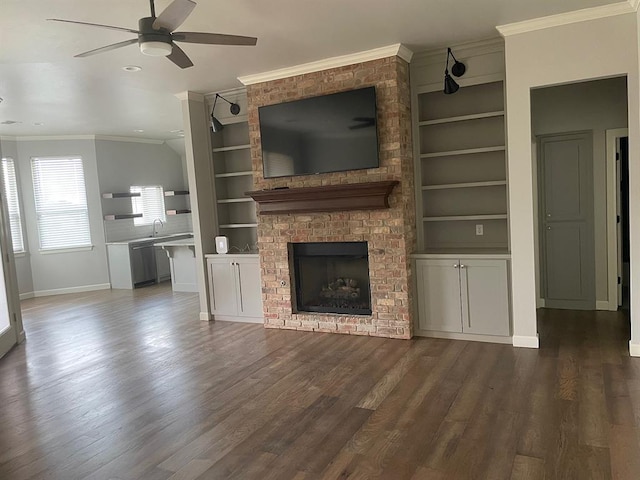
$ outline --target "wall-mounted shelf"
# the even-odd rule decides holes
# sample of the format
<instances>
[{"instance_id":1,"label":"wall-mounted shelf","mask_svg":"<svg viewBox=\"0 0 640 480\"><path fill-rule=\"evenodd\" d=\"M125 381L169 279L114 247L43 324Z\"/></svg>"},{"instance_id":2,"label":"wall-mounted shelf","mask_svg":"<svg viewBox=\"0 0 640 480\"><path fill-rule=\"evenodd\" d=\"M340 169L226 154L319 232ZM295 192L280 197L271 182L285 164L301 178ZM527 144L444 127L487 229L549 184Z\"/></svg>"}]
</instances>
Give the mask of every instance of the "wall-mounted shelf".
<instances>
[{"instance_id":1,"label":"wall-mounted shelf","mask_svg":"<svg viewBox=\"0 0 640 480\"><path fill-rule=\"evenodd\" d=\"M423 221L428 222L438 222L461 221L468 221L491 220L502 220L507 219L507 214L490 214L488 215L466 215L444 216L427 217L423 217Z\"/></svg>"},{"instance_id":2,"label":"wall-mounted shelf","mask_svg":"<svg viewBox=\"0 0 640 480\"><path fill-rule=\"evenodd\" d=\"M113 220L128 219L139 218L143 216L143 214L142 213L136 214L130 213L132 214L113 214L105 215L103 219L109 221Z\"/></svg>"},{"instance_id":3,"label":"wall-mounted shelf","mask_svg":"<svg viewBox=\"0 0 640 480\"><path fill-rule=\"evenodd\" d=\"M187 190L166 190L168 191L164 191L164 196L167 197L177 196L184 195L189 195L189 191Z\"/></svg>"},{"instance_id":4,"label":"wall-mounted shelf","mask_svg":"<svg viewBox=\"0 0 640 480\"><path fill-rule=\"evenodd\" d=\"M502 116L505 114L504 109L499 111L489 112L474 114L465 115L450 117L441 118L432 120L423 121L419 122L419 126L425 126L434 125L464 121L481 119Z\"/></svg>"},{"instance_id":5,"label":"wall-mounted shelf","mask_svg":"<svg viewBox=\"0 0 640 480\"><path fill-rule=\"evenodd\" d=\"M422 190L439 190L459 188L469 188L482 187L497 186L506 185L506 180L498 180L496 181L468 182L462 183L445 184L433 185L429 185L421 186Z\"/></svg>"},{"instance_id":6,"label":"wall-mounted shelf","mask_svg":"<svg viewBox=\"0 0 640 480\"><path fill-rule=\"evenodd\" d=\"M240 144L242 145L237 145L227 146L214 148L211 150L215 153L232 151L249 149L250 148L250 144Z\"/></svg>"},{"instance_id":7,"label":"wall-mounted shelf","mask_svg":"<svg viewBox=\"0 0 640 480\"><path fill-rule=\"evenodd\" d=\"M431 153L421 154L419 158L433 158L449 156L464 155L491 152L496 152L505 151L506 149L504 145L495 146L478 148L437 152Z\"/></svg>"},{"instance_id":8,"label":"wall-mounted shelf","mask_svg":"<svg viewBox=\"0 0 640 480\"><path fill-rule=\"evenodd\" d=\"M104 193L102 194L102 198L108 199L115 198L123 198L140 197L142 193L136 192L138 193L123 192L120 192L116 193Z\"/></svg>"},{"instance_id":9,"label":"wall-mounted shelf","mask_svg":"<svg viewBox=\"0 0 640 480\"><path fill-rule=\"evenodd\" d=\"M240 198L235 198L221 199L217 200L217 203L221 204L236 203L251 202L255 201L252 198L248 197L242 197Z\"/></svg>"},{"instance_id":10,"label":"wall-mounted shelf","mask_svg":"<svg viewBox=\"0 0 640 480\"><path fill-rule=\"evenodd\" d=\"M257 223L249 223L243 224L237 223L239 224L223 224L219 225L219 228L224 229L230 229L249 228L255 228L257 227Z\"/></svg>"},{"instance_id":11,"label":"wall-mounted shelf","mask_svg":"<svg viewBox=\"0 0 640 480\"><path fill-rule=\"evenodd\" d=\"M191 210L187 209L175 209L171 210L166 210L166 215L173 215L186 214L191 213Z\"/></svg>"},{"instance_id":12,"label":"wall-mounted shelf","mask_svg":"<svg viewBox=\"0 0 640 480\"><path fill-rule=\"evenodd\" d=\"M235 177L250 176L254 175L252 171L248 170L249 171L242 171L227 173L216 174L214 178L230 178Z\"/></svg>"}]
</instances>

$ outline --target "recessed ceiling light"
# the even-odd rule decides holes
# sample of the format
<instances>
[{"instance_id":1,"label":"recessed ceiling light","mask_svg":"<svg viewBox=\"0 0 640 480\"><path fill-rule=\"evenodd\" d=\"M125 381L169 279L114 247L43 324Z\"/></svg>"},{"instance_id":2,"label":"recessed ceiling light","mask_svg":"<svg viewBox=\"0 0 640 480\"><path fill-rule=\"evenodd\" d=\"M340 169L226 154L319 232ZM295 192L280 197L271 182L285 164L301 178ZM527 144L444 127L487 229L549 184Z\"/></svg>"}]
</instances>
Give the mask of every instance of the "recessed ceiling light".
<instances>
[{"instance_id":1,"label":"recessed ceiling light","mask_svg":"<svg viewBox=\"0 0 640 480\"><path fill-rule=\"evenodd\" d=\"M33 125L36 126L42 126L45 124L42 122L34 122Z\"/></svg>"},{"instance_id":2,"label":"recessed ceiling light","mask_svg":"<svg viewBox=\"0 0 640 480\"><path fill-rule=\"evenodd\" d=\"M0 103L4 102L3 101L3 99L1 96L0 98Z\"/></svg>"},{"instance_id":3,"label":"recessed ceiling light","mask_svg":"<svg viewBox=\"0 0 640 480\"><path fill-rule=\"evenodd\" d=\"M142 129L134 129L134 132L138 133L142 133L145 131Z\"/></svg>"},{"instance_id":4,"label":"recessed ceiling light","mask_svg":"<svg viewBox=\"0 0 640 480\"><path fill-rule=\"evenodd\" d=\"M0 123L0 124L5 125L10 125L22 123L23 122L10 120L6 120L1 122Z\"/></svg>"},{"instance_id":5,"label":"recessed ceiling light","mask_svg":"<svg viewBox=\"0 0 640 480\"><path fill-rule=\"evenodd\" d=\"M138 66L133 65L130 65L122 67L123 70L129 72L137 72L142 70L142 68Z\"/></svg>"}]
</instances>

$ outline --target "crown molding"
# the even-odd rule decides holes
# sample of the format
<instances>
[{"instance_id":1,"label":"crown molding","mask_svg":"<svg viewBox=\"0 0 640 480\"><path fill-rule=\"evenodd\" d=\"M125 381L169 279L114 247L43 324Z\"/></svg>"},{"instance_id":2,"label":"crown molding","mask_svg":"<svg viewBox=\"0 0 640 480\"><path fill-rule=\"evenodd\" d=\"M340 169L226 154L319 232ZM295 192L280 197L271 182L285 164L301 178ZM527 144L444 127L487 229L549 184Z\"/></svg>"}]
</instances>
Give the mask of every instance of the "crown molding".
<instances>
[{"instance_id":1,"label":"crown molding","mask_svg":"<svg viewBox=\"0 0 640 480\"><path fill-rule=\"evenodd\" d=\"M290 67L274 70L266 72L238 77L238 79L244 86L249 85L286 78L325 70L395 56L397 56L409 63L411 60L413 52L401 43L388 46L382 47L366 51L334 57Z\"/></svg>"},{"instance_id":2,"label":"crown molding","mask_svg":"<svg viewBox=\"0 0 640 480\"><path fill-rule=\"evenodd\" d=\"M584 9L518 22L497 26L496 28L500 34L504 37L535 31L543 29L598 19L636 12L638 8L639 0L625 0L625 1L617 3Z\"/></svg>"},{"instance_id":3,"label":"crown molding","mask_svg":"<svg viewBox=\"0 0 640 480\"><path fill-rule=\"evenodd\" d=\"M165 140L153 139L139 138L135 137L115 136L99 135L95 135L95 140L115 141L120 142L138 143L147 144L155 144L160 145L165 143Z\"/></svg>"},{"instance_id":4,"label":"crown molding","mask_svg":"<svg viewBox=\"0 0 640 480\"><path fill-rule=\"evenodd\" d=\"M50 135L48 136L14 136L10 137L4 136L0 137L0 140L7 141L25 142L28 141L52 141L95 140L113 141L134 143L153 144L164 144L165 140L139 138L133 137L98 135Z\"/></svg>"},{"instance_id":5,"label":"crown molding","mask_svg":"<svg viewBox=\"0 0 640 480\"><path fill-rule=\"evenodd\" d=\"M206 97L202 94L190 91L183 91L185 92L180 92L174 95L181 101L190 100L204 103Z\"/></svg>"},{"instance_id":6,"label":"crown molding","mask_svg":"<svg viewBox=\"0 0 640 480\"><path fill-rule=\"evenodd\" d=\"M0 136L0 141L17 141L17 137L15 136Z\"/></svg>"}]
</instances>

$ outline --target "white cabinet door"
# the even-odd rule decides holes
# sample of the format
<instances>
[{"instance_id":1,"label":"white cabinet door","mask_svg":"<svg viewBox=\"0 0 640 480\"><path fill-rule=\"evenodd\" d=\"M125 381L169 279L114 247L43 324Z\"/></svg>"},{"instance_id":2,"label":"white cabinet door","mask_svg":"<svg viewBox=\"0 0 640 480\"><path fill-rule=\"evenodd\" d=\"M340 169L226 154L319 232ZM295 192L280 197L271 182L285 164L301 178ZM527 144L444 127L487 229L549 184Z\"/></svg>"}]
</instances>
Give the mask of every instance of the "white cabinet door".
<instances>
[{"instance_id":1,"label":"white cabinet door","mask_svg":"<svg viewBox=\"0 0 640 480\"><path fill-rule=\"evenodd\" d=\"M506 336L510 334L508 285L507 280L507 260L463 259L459 263L462 311L462 331L465 333Z\"/></svg>"},{"instance_id":2,"label":"white cabinet door","mask_svg":"<svg viewBox=\"0 0 640 480\"><path fill-rule=\"evenodd\" d=\"M208 259L208 263L210 280L210 297L212 313L220 315L229 315L233 316L237 315L237 304L236 291L237 291L235 262L230 258L226 256L222 258Z\"/></svg>"},{"instance_id":3,"label":"white cabinet door","mask_svg":"<svg viewBox=\"0 0 640 480\"><path fill-rule=\"evenodd\" d=\"M416 262L416 269L419 305L419 329L424 330L431 330L447 332L462 332L459 271L458 260L419 259Z\"/></svg>"},{"instance_id":4,"label":"white cabinet door","mask_svg":"<svg viewBox=\"0 0 640 480\"><path fill-rule=\"evenodd\" d=\"M238 279L238 286L239 290L238 295L238 315L246 317L263 317L262 295L261 278L259 262L258 258L239 258L236 262L236 272Z\"/></svg>"}]
</instances>

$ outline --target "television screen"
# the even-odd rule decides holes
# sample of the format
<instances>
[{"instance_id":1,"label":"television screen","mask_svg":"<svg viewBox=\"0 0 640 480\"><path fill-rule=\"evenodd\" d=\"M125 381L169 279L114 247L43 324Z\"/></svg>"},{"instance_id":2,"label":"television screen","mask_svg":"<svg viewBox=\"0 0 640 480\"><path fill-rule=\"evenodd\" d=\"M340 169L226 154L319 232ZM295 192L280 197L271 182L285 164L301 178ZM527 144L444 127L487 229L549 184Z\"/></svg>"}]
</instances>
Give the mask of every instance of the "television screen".
<instances>
[{"instance_id":1,"label":"television screen","mask_svg":"<svg viewBox=\"0 0 640 480\"><path fill-rule=\"evenodd\" d=\"M264 178L317 174L322 173L373 168L379 167L376 113L375 87L365 88L278 104L259 107L259 117L262 149Z\"/></svg>"}]
</instances>

